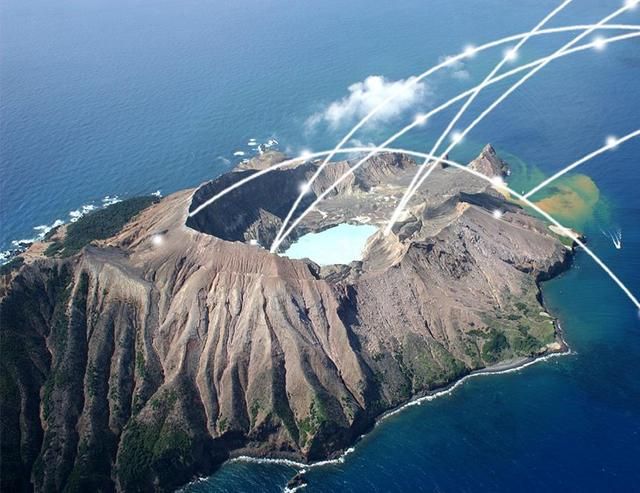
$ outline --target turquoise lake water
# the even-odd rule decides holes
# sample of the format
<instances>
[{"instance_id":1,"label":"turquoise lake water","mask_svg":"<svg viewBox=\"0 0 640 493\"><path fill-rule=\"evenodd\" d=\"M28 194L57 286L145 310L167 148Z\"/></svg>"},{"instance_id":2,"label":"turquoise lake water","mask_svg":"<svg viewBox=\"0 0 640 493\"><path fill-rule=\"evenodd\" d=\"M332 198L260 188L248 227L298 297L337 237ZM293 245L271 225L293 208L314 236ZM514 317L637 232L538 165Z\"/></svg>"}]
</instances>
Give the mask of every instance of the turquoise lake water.
<instances>
[{"instance_id":1,"label":"turquoise lake water","mask_svg":"<svg viewBox=\"0 0 640 493\"><path fill-rule=\"evenodd\" d=\"M360 260L368 238L376 232L378 228L370 225L364 225L341 224L318 233L309 233L301 237L282 254L290 258L297 259L308 258L319 265L348 264L353 261Z\"/></svg>"},{"instance_id":2,"label":"turquoise lake water","mask_svg":"<svg viewBox=\"0 0 640 493\"><path fill-rule=\"evenodd\" d=\"M251 156L250 139L277 139L282 150L325 149L339 140L346 127L310 129L304 124L311 115L347 94L349 86L376 74L395 81L416 74L465 46L528 30L560 2L544 0L407 0L299 1L271 0L207 1L5 0L0 7L0 250L10 248L13 240L35 236L34 226L49 225L88 204L100 205L106 196L129 196L161 190L163 194L198 184L235 166L238 151ZM342 464L309 469L307 492L634 491L640 483L640 322L636 308L590 258L580 251L571 271L544 285L545 302L560 319L574 354L525 368L522 372L472 379L450 395L393 416L368 434ZM638 128L640 111L640 41L635 40L557 60L531 79L470 134L451 157L462 161L471 158L489 141L515 164L538 169L548 175L602 145L607 135L623 135ZM596 183L600 193L593 215L581 224L590 246L637 296L640 287L640 142L634 140L580 168ZM498 48L465 64L468 80L450 71L430 78L423 103L357 134L362 142L379 142L413 119L414 112L442 102L483 78L502 55ZM210 478L187 488L194 492L233 492L282 491L295 469L283 465L233 462L225 465ZM551 23L555 25L595 22L622 3L617 1L577 0ZM397 143L418 150L428 150L456 110L455 106ZM559 47L570 38L568 34L531 40L518 63L533 59ZM481 94L459 126L467 124L508 86L503 82ZM617 250L603 233L622 232L622 248ZM622 23L640 23L639 10L616 19Z\"/></svg>"}]
</instances>

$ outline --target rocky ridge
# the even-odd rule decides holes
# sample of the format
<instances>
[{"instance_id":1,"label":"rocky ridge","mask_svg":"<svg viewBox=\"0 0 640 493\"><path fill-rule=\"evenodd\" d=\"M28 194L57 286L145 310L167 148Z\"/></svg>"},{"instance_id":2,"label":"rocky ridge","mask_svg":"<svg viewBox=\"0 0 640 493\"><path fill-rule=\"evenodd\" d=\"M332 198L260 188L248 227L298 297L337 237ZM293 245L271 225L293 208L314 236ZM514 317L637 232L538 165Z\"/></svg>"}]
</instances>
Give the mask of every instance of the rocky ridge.
<instances>
[{"instance_id":1,"label":"rocky ridge","mask_svg":"<svg viewBox=\"0 0 640 493\"><path fill-rule=\"evenodd\" d=\"M230 184L285 157L270 153L193 190L178 192L143 211L112 238L91 244L70 258L33 258L4 280L1 292L2 489L17 491L126 491L171 490L196 475L207 474L233 454L284 456L306 461L330 457L348 446L383 413L423 393L442 387L470 372L519 356L533 357L563 348L552 320L542 310L538 283L566 269L572 254L545 225L485 182L454 168L442 168L433 173L391 235L374 234L360 263L321 267L308 260L292 260L267 251L299 189L320 163L310 162L277 170L228 194L193 218L187 213ZM351 176L296 228L293 237L345 222L383 225L417 167L411 159L393 154L381 154ZM492 176L502 176L507 168L489 145L470 166ZM345 161L332 164L304 200L307 205L351 164ZM497 208L503 213L499 221L491 215Z\"/></svg>"}]
</instances>

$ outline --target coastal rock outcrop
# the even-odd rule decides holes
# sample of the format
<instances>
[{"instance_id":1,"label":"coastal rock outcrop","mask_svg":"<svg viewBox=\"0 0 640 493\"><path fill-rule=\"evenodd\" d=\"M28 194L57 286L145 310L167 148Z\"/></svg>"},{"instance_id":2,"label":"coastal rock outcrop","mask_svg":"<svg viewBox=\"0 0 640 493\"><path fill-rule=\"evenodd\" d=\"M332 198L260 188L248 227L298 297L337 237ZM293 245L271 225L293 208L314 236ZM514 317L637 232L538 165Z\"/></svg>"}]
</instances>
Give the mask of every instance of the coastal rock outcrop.
<instances>
[{"instance_id":1,"label":"coastal rock outcrop","mask_svg":"<svg viewBox=\"0 0 640 493\"><path fill-rule=\"evenodd\" d=\"M305 461L329 457L349 446L383 413L420 394L442 387L470 372L519 356L534 356L563 348L552 320L542 314L538 283L567 267L571 253L544 224L483 180L451 167L436 169L389 236L378 232L370 239L362 261L332 268L269 253L268 249L303 183L315 172L318 161L281 168L227 194L193 217L188 212L236 181L285 158L268 152L262 157L195 189L178 192L145 209L112 238L93 243L71 257L33 258L3 280L0 328L2 395L2 491L167 491L213 469L232 455L245 454L289 457ZM405 156L382 153L349 177L300 223L292 238L346 222L384 225L418 166ZM301 204L308 205L351 165L340 161L329 166ZM490 176L503 176L507 167L488 146L470 166Z\"/></svg>"}]
</instances>

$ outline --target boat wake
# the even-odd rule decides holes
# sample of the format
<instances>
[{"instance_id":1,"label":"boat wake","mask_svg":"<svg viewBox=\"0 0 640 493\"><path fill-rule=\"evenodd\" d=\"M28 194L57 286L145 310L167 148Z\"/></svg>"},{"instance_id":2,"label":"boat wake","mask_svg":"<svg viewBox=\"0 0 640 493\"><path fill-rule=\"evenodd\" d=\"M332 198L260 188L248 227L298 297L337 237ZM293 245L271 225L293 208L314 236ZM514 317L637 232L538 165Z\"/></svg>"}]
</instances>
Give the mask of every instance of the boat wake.
<instances>
[{"instance_id":1,"label":"boat wake","mask_svg":"<svg viewBox=\"0 0 640 493\"><path fill-rule=\"evenodd\" d=\"M601 230L604 236L610 239L612 242L615 248L619 250L622 249L622 233L621 229L618 228L617 230L613 231L607 231Z\"/></svg>"}]
</instances>

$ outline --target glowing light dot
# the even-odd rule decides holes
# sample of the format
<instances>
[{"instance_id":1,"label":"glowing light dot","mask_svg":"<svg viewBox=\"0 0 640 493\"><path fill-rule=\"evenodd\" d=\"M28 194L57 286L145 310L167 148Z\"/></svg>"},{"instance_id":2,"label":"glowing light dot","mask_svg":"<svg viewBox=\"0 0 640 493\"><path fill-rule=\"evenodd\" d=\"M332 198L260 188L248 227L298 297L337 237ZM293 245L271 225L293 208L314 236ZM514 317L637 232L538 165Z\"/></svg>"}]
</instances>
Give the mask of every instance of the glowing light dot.
<instances>
[{"instance_id":1,"label":"glowing light dot","mask_svg":"<svg viewBox=\"0 0 640 493\"><path fill-rule=\"evenodd\" d=\"M497 209L493 211L492 216L496 219L501 219L503 215L503 213L501 210Z\"/></svg>"},{"instance_id":2,"label":"glowing light dot","mask_svg":"<svg viewBox=\"0 0 640 493\"><path fill-rule=\"evenodd\" d=\"M417 114L414 121L416 125L422 125L426 123L428 119L427 115L423 114Z\"/></svg>"},{"instance_id":3,"label":"glowing light dot","mask_svg":"<svg viewBox=\"0 0 640 493\"><path fill-rule=\"evenodd\" d=\"M153 245L157 247L160 246L164 243L164 239L163 235L159 234L154 234L156 235L153 235L151 240Z\"/></svg>"},{"instance_id":4,"label":"glowing light dot","mask_svg":"<svg viewBox=\"0 0 640 493\"><path fill-rule=\"evenodd\" d=\"M606 42L604 38L600 36L596 36L592 41L594 49L598 51L603 51L606 46Z\"/></svg>"},{"instance_id":5,"label":"glowing light dot","mask_svg":"<svg viewBox=\"0 0 640 493\"><path fill-rule=\"evenodd\" d=\"M307 160L311 158L312 152L309 150L303 150L300 154L300 158L306 161Z\"/></svg>"},{"instance_id":6,"label":"glowing light dot","mask_svg":"<svg viewBox=\"0 0 640 493\"><path fill-rule=\"evenodd\" d=\"M477 48L473 45L466 45L463 50L463 55L470 58L474 56L476 52Z\"/></svg>"},{"instance_id":7,"label":"glowing light dot","mask_svg":"<svg viewBox=\"0 0 640 493\"><path fill-rule=\"evenodd\" d=\"M614 136L608 136L606 139L606 146L610 148L614 148L617 147L618 143L618 138Z\"/></svg>"},{"instance_id":8,"label":"glowing light dot","mask_svg":"<svg viewBox=\"0 0 640 493\"><path fill-rule=\"evenodd\" d=\"M451 135L451 141L455 144L461 143L464 137L463 134L459 131L454 131Z\"/></svg>"},{"instance_id":9,"label":"glowing light dot","mask_svg":"<svg viewBox=\"0 0 640 493\"><path fill-rule=\"evenodd\" d=\"M518 57L518 51L514 48L508 48L504 53L504 58L508 61L515 61Z\"/></svg>"},{"instance_id":10,"label":"glowing light dot","mask_svg":"<svg viewBox=\"0 0 640 493\"><path fill-rule=\"evenodd\" d=\"M309 192L310 188L310 187L309 183L305 182L300 184L299 189L300 193L305 194Z\"/></svg>"}]
</instances>

